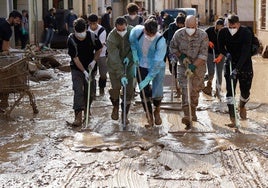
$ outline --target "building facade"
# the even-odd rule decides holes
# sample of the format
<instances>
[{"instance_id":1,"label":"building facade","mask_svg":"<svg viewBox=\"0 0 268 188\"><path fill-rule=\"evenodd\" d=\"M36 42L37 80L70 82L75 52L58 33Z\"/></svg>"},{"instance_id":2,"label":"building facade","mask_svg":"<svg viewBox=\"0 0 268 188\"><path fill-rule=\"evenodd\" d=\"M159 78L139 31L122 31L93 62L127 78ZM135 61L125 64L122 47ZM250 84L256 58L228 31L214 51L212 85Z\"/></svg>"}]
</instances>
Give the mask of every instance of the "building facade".
<instances>
[{"instance_id":1,"label":"building facade","mask_svg":"<svg viewBox=\"0 0 268 188\"><path fill-rule=\"evenodd\" d=\"M196 0L146 0L0 0L0 17L7 17L10 11L16 9L20 11L24 9L30 10L29 11L30 37L31 43L40 41L43 33L43 18L47 13L50 8L55 7L58 13L64 16L64 12L70 8L74 8L75 13L79 16L95 13L100 16L104 13L107 6L112 6L113 10L112 17L112 22L113 24L116 17L126 14L126 7L129 2L134 2L145 9L149 14L166 9L170 9L182 7L189 7L196 8L199 16L199 21L201 25L205 25L212 24L214 20L222 16L226 13L235 13L239 15L242 24L252 26L258 37L262 43L264 45L268 44L267 29L268 24L267 20L268 0L254 0L250 1L240 0L202 0L204 1Z\"/></svg>"}]
</instances>

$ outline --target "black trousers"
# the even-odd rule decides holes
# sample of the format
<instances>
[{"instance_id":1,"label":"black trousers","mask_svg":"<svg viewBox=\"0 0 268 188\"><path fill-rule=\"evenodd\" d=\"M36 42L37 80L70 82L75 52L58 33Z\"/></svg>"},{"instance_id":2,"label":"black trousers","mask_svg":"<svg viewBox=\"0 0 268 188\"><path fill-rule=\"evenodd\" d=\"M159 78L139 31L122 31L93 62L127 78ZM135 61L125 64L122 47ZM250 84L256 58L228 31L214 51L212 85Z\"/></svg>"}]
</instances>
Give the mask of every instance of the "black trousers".
<instances>
[{"instance_id":1,"label":"black trousers","mask_svg":"<svg viewBox=\"0 0 268 188\"><path fill-rule=\"evenodd\" d=\"M237 84L237 82L239 82L240 91L241 95L244 99L248 99L250 95L250 91L252 83L253 75L253 71L251 70L247 70L249 71L239 72L238 73L236 79L233 80L234 88L234 92ZM224 70L224 74L226 82L226 91L227 89L226 97L232 97L231 79L230 76L230 69L229 64L225 64ZM233 65L232 67L234 67Z\"/></svg>"}]
</instances>

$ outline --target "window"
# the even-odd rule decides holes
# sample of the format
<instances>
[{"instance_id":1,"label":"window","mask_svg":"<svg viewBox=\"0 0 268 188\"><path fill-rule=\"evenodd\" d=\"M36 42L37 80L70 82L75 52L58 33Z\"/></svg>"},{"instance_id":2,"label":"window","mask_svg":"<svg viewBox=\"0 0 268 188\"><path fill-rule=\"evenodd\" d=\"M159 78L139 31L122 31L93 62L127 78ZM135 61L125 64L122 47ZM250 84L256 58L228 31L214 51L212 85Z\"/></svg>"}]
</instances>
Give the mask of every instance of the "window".
<instances>
[{"instance_id":1,"label":"window","mask_svg":"<svg viewBox=\"0 0 268 188\"><path fill-rule=\"evenodd\" d=\"M260 23L261 21L260 25L261 29L266 29L266 0L261 0L261 12L260 10L261 14L261 20Z\"/></svg>"},{"instance_id":2,"label":"window","mask_svg":"<svg viewBox=\"0 0 268 188\"><path fill-rule=\"evenodd\" d=\"M57 9L64 9L64 1L62 0L53 0L53 7Z\"/></svg>"},{"instance_id":3,"label":"window","mask_svg":"<svg viewBox=\"0 0 268 188\"><path fill-rule=\"evenodd\" d=\"M73 8L73 0L68 0L68 8Z\"/></svg>"}]
</instances>

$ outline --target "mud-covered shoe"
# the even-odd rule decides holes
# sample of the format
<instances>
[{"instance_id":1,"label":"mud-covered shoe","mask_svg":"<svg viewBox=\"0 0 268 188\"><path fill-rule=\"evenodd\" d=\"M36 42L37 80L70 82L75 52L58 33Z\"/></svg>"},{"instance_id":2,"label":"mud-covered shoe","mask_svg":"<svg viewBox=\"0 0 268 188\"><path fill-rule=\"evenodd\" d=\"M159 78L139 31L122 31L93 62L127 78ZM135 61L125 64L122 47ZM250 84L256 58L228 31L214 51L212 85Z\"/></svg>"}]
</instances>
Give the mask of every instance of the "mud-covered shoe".
<instances>
[{"instance_id":1,"label":"mud-covered shoe","mask_svg":"<svg viewBox=\"0 0 268 188\"><path fill-rule=\"evenodd\" d=\"M118 120L119 118L119 104L118 106L114 106L112 111L111 118L114 120Z\"/></svg>"},{"instance_id":2,"label":"mud-covered shoe","mask_svg":"<svg viewBox=\"0 0 268 188\"><path fill-rule=\"evenodd\" d=\"M225 124L225 125L231 128L235 128L236 126L235 118L231 117L230 120L232 122Z\"/></svg>"},{"instance_id":3,"label":"mud-covered shoe","mask_svg":"<svg viewBox=\"0 0 268 188\"><path fill-rule=\"evenodd\" d=\"M192 116L192 121L197 121L197 116L195 115Z\"/></svg>"},{"instance_id":4,"label":"mud-covered shoe","mask_svg":"<svg viewBox=\"0 0 268 188\"><path fill-rule=\"evenodd\" d=\"M124 122L124 116L122 112L121 117L122 125ZM126 122L125 122L127 126L130 122L127 116L126 117Z\"/></svg>"},{"instance_id":5,"label":"mud-covered shoe","mask_svg":"<svg viewBox=\"0 0 268 188\"><path fill-rule=\"evenodd\" d=\"M243 118L243 120L247 119L247 112L245 107L240 107L240 116L242 120Z\"/></svg>"},{"instance_id":6,"label":"mud-covered shoe","mask_svg":"<svg viewBox=\"0 0 268 188\"><path fill-rule=\"evenodd\" d=\"M71 126L76 127L82 126L82 111L75 111L75 119L73 123L71 123Z\"/></svg>"},{"instance_id":7,"label":"mud-covered shoe","mask_svg":"<svg viewBox=\"0 0 268 188\"><path fill-rule=\"evenodd\" d=\"M190 118L188 116L184 116L186 117L183 117L181 122L186 125L190 125Z\"/></svg>"},{"instance_id":8,"label":"mud-covered shoe","mask_svg":"<svg viewBox=\"0 0 268 188\"><path fill-rule=\"evenodd\" d=\"M99 94L100 96L104 96L105 93L104 88L100 88L99 90Z\"/></svg>"},{"instance_id":9,"label":"mud-covered shoe","mask_svg":"<svg viewBox=\"0 0 268 188\"><path fill-rule=\"evenodd\" d=\"M156 109L154 111L154 115L155 121L154 121L156 125L161 125L162 124L162 120L160 116L160 107L156 107Z\"/></svg>"},{"instance_id":10,"label":"mud-covered shoe","mask_svg":"<svg viewBox=\"0 0 268 188\"><path fill-rule=\"evenodd\" d=\"M152 114L150 113L149 115L150 117L147 116L147 113L146 115L148 123L147 127L153 127L154 123L154 119Z\"/></svg>"},{"instance_id":11,"label":"mud-covered shoe","mask_svg":"<svg viewBox=\"0 0 268 188\"><path fill-rule=\"evenodd\" d=\"M181 89L179 88L176 89L176 94L175 98L180 98L181 96Z\"/></svg>"},{"instance_id":12,"label":"mud-covered shoe","mask_svg":"<svg viewBox=\"0 0 268 188\"><path fill-rule=\"evenodd\" d=\"M190 120L188 116L186 116L182 118L182 123L186 125L185 130L188 130L192 128Z\"/></svg>"},{"instance_id":13,"label":"mud-covered shoe","mask_svg":"<svg viewBox=\"0 0 268 188\"><path fill-rule=\"evenodd\" d=\"M207 86L202 90L203 92L204 93L207 95L212 96L212 88L208 86Z\"/></svg>"}]
</instances>

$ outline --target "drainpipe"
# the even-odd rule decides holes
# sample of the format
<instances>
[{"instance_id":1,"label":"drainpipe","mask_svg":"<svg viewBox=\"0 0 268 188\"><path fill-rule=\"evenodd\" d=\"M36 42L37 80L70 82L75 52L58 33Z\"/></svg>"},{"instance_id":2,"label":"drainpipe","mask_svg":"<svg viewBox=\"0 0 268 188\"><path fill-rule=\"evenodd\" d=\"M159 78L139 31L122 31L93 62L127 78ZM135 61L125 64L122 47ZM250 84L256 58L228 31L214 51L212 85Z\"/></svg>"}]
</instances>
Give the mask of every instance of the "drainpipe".
<instances>
[{"instance_id":1,"label":"drainpipe","mask_svg":"<svg viewBox=\"0 0 268 188\"><path fill-rule=\"evenodd\" d=\"M253 26L253 30L255 34L257 29L256 26L257 26L256 21L256 12L257 14L256 8L257 10L256 3L257 5L256 0L254 0L254 13Z\"/></svg>"},{"instance_id":2,"label":"drainpipe","mask_svg":"<svg viewBox=\"0 0 268 188\"><path fill-rule=\"evenodd\" d=\"M38 35L38 11L37 0L34 0L33 3L33 10L34 20L35 18L34 23L34 43L38 46L39 46Z\"/></svg>"}]
</instances>

